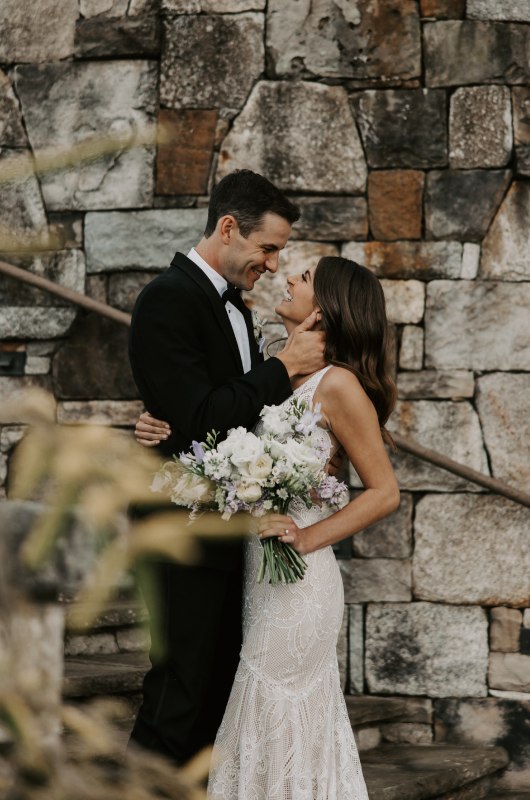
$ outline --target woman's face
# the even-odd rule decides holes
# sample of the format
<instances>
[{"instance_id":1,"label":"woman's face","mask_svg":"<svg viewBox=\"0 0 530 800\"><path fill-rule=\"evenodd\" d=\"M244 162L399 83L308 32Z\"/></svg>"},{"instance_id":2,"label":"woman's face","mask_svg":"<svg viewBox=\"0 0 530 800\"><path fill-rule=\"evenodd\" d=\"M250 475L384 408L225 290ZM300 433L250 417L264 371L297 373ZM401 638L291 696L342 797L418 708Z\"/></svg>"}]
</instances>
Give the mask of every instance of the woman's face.
<instances>
[{"instance_id":1,"label":"woman's face","mask_svg":"<svg viewBox=\"0 0 530 800\"><path fill-rule=\"evenodd\" d=\"M301 274L292 275L287 278L287 288L285 297L276 308L276 312L285 321L289 321L299 324L315 310L313 283L313 279L316 267L312 267Z\"/></svg>"}]
</instances>

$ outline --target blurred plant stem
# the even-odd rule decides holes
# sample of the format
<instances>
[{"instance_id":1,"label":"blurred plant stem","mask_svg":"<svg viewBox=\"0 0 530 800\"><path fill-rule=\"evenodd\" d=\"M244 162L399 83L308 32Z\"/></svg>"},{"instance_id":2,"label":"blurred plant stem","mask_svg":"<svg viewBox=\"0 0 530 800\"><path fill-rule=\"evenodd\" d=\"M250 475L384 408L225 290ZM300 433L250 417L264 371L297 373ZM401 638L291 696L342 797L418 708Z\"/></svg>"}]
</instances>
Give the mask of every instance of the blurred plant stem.
<instances>
[{"instance_id":1,"label":"blurred plant stem","mask_svg":"<svg viewBox=\"0 0 530 800\"><path fill-rule=\"evenodd\" d=\"M0 408L0 424L15 421L29 426L12 459L9 499L38 500L41 504L33 529L28 532L19 552L12 554L25 572L36 573L53 560L57 551L69 546L68 532L74 519L89 542L87 563L74 565L84 579L78 602L69 605L68 625L86 629L103 609L125 573L134 573L148 594L156 595L156 586L147 583L147 561L168 559L190 564L198 555L197 536L242 535L249 530L249 519L240 515L224 523L218 514L206 513L190 524L187 511L167 510L155 512L161 501L149 488L160 463L154 452L138 446L131 434L97 425L59 426L54 422L54 399L40 391L17 396ZM202 800L205 796L203 786L209 763L209 753L202 754L184 769L178 770L154 754L137 751L123 752L123 734L114 724L120 713L114 704L100 701L84 708L59 707L62 666L63 609L52 603L44 604L23 596L18 587L5 593L8 602L0 615L0 791L4 782L6 800L152 800L159 797L175 800ZM152 507L153 514L134 521L127 515L130 506ZM47 729L58 730L61 720L68 732L68 737L46 736ZM38 663L39 652L52 654L52 670Z\"/></svg>"}]
</instances>

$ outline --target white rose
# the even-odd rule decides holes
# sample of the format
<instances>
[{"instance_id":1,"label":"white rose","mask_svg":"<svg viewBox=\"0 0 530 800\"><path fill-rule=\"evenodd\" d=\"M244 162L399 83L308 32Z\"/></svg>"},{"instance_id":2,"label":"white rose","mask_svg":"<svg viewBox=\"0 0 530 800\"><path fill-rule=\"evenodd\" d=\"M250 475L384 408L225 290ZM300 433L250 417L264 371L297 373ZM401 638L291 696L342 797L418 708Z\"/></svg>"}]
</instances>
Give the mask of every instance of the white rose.
<instances>
[{"instance_id":1,"label":"white rose","mask_svg":"<svg viewBox=\"0 0 530 800\"><path fill-rule=\"evenodd\" d=\"M248 434L248 432L245 428L240 426L240 427L232 429L228 432L226 439L219 443L216 448L221 455L229 458L233 453L239 449L241 441L243 441Z\"/></svg>"},{"instance_id":2,"label":"white rose","mask_svg":"<svg viewBox=\"0 0 530 800\"><path fill-rule=\"evenodd\" d=\"M292 468L303 468L316 473L321 469L322 465L318 452L301 442L291 439L282 446L282 456Z\"/></svg>"},{"instance_id":3,"label":"white rose","mask_svg":"<svg viewBox=\"0 0 530 800\"><path fill-rule=\"evenodd\" d=\"M238 489L236 493L238 498L242 501L246 503L250 503L258 501L262 495L262 490L258 483L242 483Z\"/></svg>"},{"instance_id":4,"label":"white rose","mask_svg":"<svg viewBox=\"0 0 530 800\"><path fill-rule=\"evenodd\" d=\"M275 437L284 437L292 433L292 425L285 413L279 406L265 406L261 414L261 418L264 431Z\"/></svg>"},{"instance_id":5,"label":"white rose","mask_svg":"<svg viewBox=\"0 0 530 800\"><path fill-rule=\"evenodd\" d=\"M253 479L260 480L264 480L271 474L273 463L272 458L266 453L264 453L248 465L248 472Z\"/></svg>"},{"instance_id":6,"label":"white rose","mask_svg":"<svg viewBox=\"0 0 530 800\"><path fill-rule=\"evenodd\" d=\"M248 469L248 465L257 461L264 453L264 442L251 432L247 432L245 437L243 437L239 440L237 448L233 452L230 458L231 463L236 467L241 475L245 476L250 475Z\"/></svg>"}]
</instances>

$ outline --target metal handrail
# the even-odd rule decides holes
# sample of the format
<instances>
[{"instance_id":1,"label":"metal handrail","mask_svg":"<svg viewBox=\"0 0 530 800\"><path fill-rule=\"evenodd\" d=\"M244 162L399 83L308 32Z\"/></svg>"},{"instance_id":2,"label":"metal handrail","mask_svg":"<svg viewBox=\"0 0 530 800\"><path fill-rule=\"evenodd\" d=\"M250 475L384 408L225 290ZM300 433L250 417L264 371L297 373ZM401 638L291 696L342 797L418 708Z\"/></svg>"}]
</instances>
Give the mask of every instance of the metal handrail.
<instances>
[{"instance_id":1,"label":"metal handrail","mask_svg":"<svg viewBox=\"0 0 530 800\"><path fill-rule=\"evenodd\" d=\"M396 433L391 433L397 446L402 450L460 477L483 487L495 493L503 496L523 506L530 507L530 495L498 479L491 477L462 464L434 450L425 447ZM58 284L7 262L0 260L0 271L8 276L49 292L61 298L114 320L122 324L129 326L131 322L131 315L88 297L81 293Z\"/></svg>"}]
</instances>

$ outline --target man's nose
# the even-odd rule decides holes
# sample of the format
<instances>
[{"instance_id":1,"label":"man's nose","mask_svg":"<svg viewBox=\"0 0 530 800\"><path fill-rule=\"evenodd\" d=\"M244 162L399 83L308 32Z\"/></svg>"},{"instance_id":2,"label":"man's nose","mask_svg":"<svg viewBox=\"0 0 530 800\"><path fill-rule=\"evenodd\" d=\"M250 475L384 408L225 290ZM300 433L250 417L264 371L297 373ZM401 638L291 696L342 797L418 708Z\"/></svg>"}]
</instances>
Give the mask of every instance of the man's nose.
<instances>
[{"instance_id":1,"label":"man's nose","mask_svg":"<svg viewBox=\"0 0 530 800\"><path fill-rule=\"evenodd\" d=\"M279 253L275 252L268 255L264 263L267 269L273 273L276 273L278 269L279 259Z\"/></svg>"}]
</instances>

